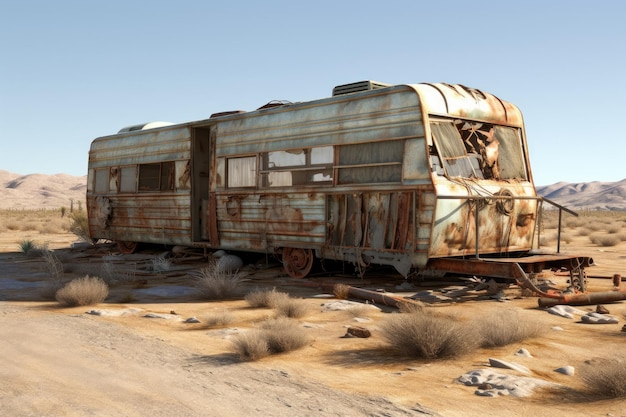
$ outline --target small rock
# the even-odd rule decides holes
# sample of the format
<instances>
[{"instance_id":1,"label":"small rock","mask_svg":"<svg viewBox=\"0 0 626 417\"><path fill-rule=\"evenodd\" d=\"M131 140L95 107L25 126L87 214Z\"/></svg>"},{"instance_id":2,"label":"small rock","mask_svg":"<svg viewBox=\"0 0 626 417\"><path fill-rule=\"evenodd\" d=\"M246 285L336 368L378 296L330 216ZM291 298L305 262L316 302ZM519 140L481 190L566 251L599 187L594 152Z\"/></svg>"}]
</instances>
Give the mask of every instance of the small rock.
<instances>
[{"instance_id":1,"label":"small rock","mask_svg":"<svg viewBox=\"0 0 626 417\"><path fill-rule=\"evenodd\" d=\"M371 334L370 330L357 326L352 326L347 329L347 334L348 334L355 337L364 338L368 338L372 335Z\"/></svg>"},{"instance_id":2,"label":"small rock","mask_svg":"<svg viewBox=\"0 0 626 417\"><path fill-rule=\"evenodd\" d=\"M596 313L601 314L610 314L610 313L608 309L602 305L597 305L596 309Z\"/></svg>"},{"instance_id":3,"label":"small rock","mask_svg":"<svg viewBox=\"0 0 626 417\"><path fill-rule=\"evenodd\" d=\"M573 376L575 372L575 368L572 366L565 366L555 369L555 372L570 376Z\"/></svg>"},{"instance_id":4,"label":"small rock","mask_svg":"<svg viewBox=\"0 0 626 417\"><path fill-rule=\"evenodd\" d=\"M626 325L624 325L621 330L622 332L626 332Z\"/></svg>"},{"instance_id":5,"label":"small rock","mask_svg":"<svg viewBox=\"0 0 626 417\"><path fill-rule=\"evenodd\" d=\"M563 328L559 326L553 326L551 329L555 331L563 331Z\"/></svg>"},{"instance_id":6,"label":"small rock","mask_svg":"<svg viewBox=\"0 0 626 417\"><path fill-rule=\"evenodd\" d=\"M200 320L195 317L191 317L187 319L186 318L185 323L200 323Z\"/></svg>"},{"instance_id":7,"label":"small rock","mask_svg":"<svg viewBox=\"0 0 626 417\"><path fill-rule=\"evenodd\" d=\"M489 358L490 366L498 368L510 369L518 371L524 373L529 374L530 370L524 366L519 364L498 359L493 358Z\"/></svg>"},{"instance_id":8,"label":"small rock","mask_svg":"<svg viewBox=\"0 0 626 417\"><path fill-rule=\"evenodd\" d=\"M528 350L523 348L521 348L514 354L517 356L532 358L532 356Z\"/></svg>"}]
</instances>

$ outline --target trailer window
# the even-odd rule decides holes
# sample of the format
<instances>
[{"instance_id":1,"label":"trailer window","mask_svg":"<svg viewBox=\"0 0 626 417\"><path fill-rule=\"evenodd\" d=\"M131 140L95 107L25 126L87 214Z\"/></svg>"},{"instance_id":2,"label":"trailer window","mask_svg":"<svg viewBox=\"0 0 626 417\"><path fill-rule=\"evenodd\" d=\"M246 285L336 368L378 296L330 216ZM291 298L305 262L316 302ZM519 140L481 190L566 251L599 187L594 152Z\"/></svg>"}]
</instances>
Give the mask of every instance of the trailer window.
<instances>
[{"instance_id":1,"label":"trailer window","mask_svg":"<svg viewBox=\"0 0 626 417\"><path fill-rule=\"evenodd\" d=\"M227 185L229 188L240 187L256 187L256 157L254 156L247 157L229 158L227 161Z\"/></svg>"},{"instance_id":2,"label":"trailer window","mask_svg":"<svg viewBox=\"0 0 626 417\"><path fill-rule=\"evenodd\" d=\"M134 164L133 166L129 166L120 168L119 173L120 178L119 191L122 192L136 192L136 183L137 179L136 176L137 168Z\"/></svg>"},{"instance_id":3,"label":"trailer window","mask_svg":"<svg viewBox=\"0 0 626 417\"><path fill-rule=\"evenodd\" d=\"M139 165L138 191L159 191L174 190L174 162L161 162L163 163L145 164Z\"/></svg>"},{"instance_id":4,"label":"trailer window","mask_svg":"<svg viewBox=\"0 0 626 417\"><path fill-rule=\"evenodd\" d=\"M402 165L404 149L404 140L397 140L395 141L390 141L341 146L339 149L339 171L338 184L364 183L377 183L400 182L402 178Z\"/></svg>"},{"instance_id":5,"label":"trailer window","mask_svg":"<svg viewBox=\"0 0 626 417\"><path fill-rule=\"evenodd\" d=\"M459 131L451 121L449 122L441 122L431 123L432 136L439 154L442 159L445 170L449 176L454 177L477 178L483 178L482 172L478 166L477 154L472 157L468 156L464 142Z\"/></svg>"},{"instance_id":6,"label":"trailer window","mask_svg":"<svg viewBox=\"0 0 626 417\"><path fill-rule=\"evenodd\" d=\"M478 178L485 179L528 179L521 142L520 130L516 128L494 125L489 123L460 120L454 121L439 121L431 123L431 129L434 142L447 174L452 177Z\"/></svg>"},{"instance_id":7,"label":"trailer window","mask_svg":"<svg viewBox=\"0 0 626 417\"><path fill-rule=\"evenodd\" d=\"M94 185L94 189L95 193L101 194L109 192L109 169L107 168L105 169L96 169L95 172Z\"/></svg>"},{"instance_id":8,"label":"trailer window","mask_svg":"<svg viewBox=\"0 0 626 417\"><path fill-rule=\"evenodd\" d=\"M275 187L312 184L317 183L332 183L333 146L315 148L294 150L288 151L276 151L263 154L263 173L264 186Z\"/></svg>"}]
</instances>

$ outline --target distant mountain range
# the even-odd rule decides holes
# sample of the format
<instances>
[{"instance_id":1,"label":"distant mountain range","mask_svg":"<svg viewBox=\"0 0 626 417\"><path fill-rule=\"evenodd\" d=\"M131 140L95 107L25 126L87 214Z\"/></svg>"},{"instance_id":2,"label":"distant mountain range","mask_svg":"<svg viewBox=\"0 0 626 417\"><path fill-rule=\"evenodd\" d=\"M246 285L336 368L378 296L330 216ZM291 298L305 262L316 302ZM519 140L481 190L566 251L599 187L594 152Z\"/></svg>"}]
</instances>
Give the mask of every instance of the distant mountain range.
<instances>
[{"instance_id":1,"label":"distant mountain range","mask_svg":"<svg viewBox=\"0 0 626 417\"><path fill-rule=\"evenodd\" d=\"M37 174L22 175L0 170L0 209L55 209L63 207L70 209L73 203L74 208L78 208L80 203L85 208L87 176L73 176L65 174L57 174L53 175Z\"/></svg>"},{"instance_id":2,"label":"distant mountain range","mask_svg":"<svg viewBox=\"0 0 626 417\"><path fill-rule=\"evenodd\" d=\"M73 176L65 174L46 175L42 174L36 174L22 175L0 170L0 209L29 209L56 208L65 207L69 209L71 204L84 204L85 199L87 176ZM538 194L568 208L575 210L626 210L626 179L616 182L603 182L575 183L560 182L552 185L536 187Z\"/></svg>"},{"instance_id":3,"label":"distant mountain range","mask_svg":"<svg viewBox=\"0 0 626 417\"><path fill-rule=\"evenodd\" d=\"M560 182L552 185L536 187L538 194L561 205L574 210L626 210L626 179L616 182L600 182L596 181L587 183L574 183Z\"/></svg>"}]
</instances>

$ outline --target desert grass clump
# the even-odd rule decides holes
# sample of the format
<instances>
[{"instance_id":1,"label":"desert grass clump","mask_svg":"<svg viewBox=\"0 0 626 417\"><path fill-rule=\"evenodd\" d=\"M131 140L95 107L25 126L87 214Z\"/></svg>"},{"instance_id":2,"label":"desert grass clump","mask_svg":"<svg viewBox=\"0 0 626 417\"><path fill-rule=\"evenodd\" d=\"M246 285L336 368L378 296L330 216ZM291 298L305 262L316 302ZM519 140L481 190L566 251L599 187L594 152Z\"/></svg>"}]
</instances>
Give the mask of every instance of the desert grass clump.
<instances>
[{"instance_id":1,"label":"desert grass clump","mask_svg":"<svg viewBox=\"0 0 626 417\"><path fill-rule=\"evenodd\" d=\"M171 259L167 258L165 255L161 255L151 259L151 270L154 272L158 273L162 272L166 272L170 270L172 265Z\"/></svg>"},{"instance_id":2,"label":"desert grass clump","mask_svg":"<svg viewBox=\"0 0 626 417\"><path fill-rule=\"evenodd\" d=\"M456 357L470 352L477 348L478 344L476 335L472 333L471 328L451 317L435 314L425 309L416 308L414 312L392 314L381 326L382 334L394 350L403 355L427 359L434 359Z\"/></svg>"},{"instance_id":3,"label":"desert grass clump","mask_svg":"<svg viewBox=\"0 0 626 417\"><path fill-rule=\"evenodd\" d=\"M19 242L20 251L25 255L28 256L35 248L36 250L36 245L34 241L30 240L23 240Z\"/></svg>"},{"instance_id":4,"label":"desert grass clump","mask_svg":"<svg viewBox=\"0 0 626 417\"><path fill-rule=\"evenodd\" d=\"M269 347L266 339L261 331L257 329L254 329L241 334L234 338L232 342L234 350L239 356L241 360L248 361L255 361L261 359L270 355Z\"/></svg>"},{"instance_id":5,"label":"desert grass clump","mask_svg":"<svg viewBox=\"0 0 626 417\"><path fill-rule=\"evenodd\" d=\"M626 357L611 359L602 359L587 361L585 365L580 368L580 372L581 378L589 394L606 398L619 398L626 399Z\"/></svg>"},{"instance_id":6,"label":"desert grass clump","mask_svg":"<svg viewBox=\"0 0 626 417\"><path fill-rule=\"evenodd\" d=\"M257 289L245 295L245 300L251 307L256 308L273 308L283 301L289 299L289 294L282 292L278 291L274 288L270 290L266 289Z\"/></svg>"},{"instance_id":7,"label":"desert grass clump","mask_svg":"<svg viewBox=\"0 0 626 417\"><path fill-rule=\"evenodd\" d=\"M599 233L595 233L597 234L592 234L589 238L592 243L604 247L608 247L617 245L621 240L616 234L607 235Z\"/></svg>"},{"instance_id":8,"label":"desert grass clump","mask_svg":"<svg viewBox=\"0 0 626 417\"><path fill-rule=\"evenodd\" d=\"M55 298L61 305L70 307L77 306L84 306L96 304L103 302L108 295L109 289L107 284L100 277L90 277L88 275L82 278L74 279L57 291Z\"/></svg>"},{"instance_id":9,"label":"desert grass clump","mask_svg":"<svg viewBox=\"0 0 626 417\"><path fill-rule=\"evenodd\" d=\"M90 236L89 231L88 217L85 211L78 211L70 213L70 222L69 231L74 234L80 239L84 241L90 243L94 243Z\"/></svg>"},{"instance_id":10,"label":"desert grass clump","mask_svg":"<svg viewBox=\"0 0 626 417\"><path fill-rule=\"evenodd\" d=\"M269 351L274 354L292 351L303 347L309 343L309 338L303 330L299 327L298 323L293 320L284 317L282 318L272 319L262 323L260 328L264 335L268 345Z\"/></svg>"},{"instance_id":11,"label":"desert grass clump","mask_svg":"<svg viewBox=\"0 0 626 417\"><path fill-rule=\"evenodd\" d=\"M227 311L223 311L221 312L215 313L205 316L201 321L205 327L211 328L224 327L229 325L235 321L235 316L231 313Z\"/></svg>"},{"instance_id":12,"label":"desert grass clump","mask_svg":"<svg viewBox=\"0 0 626 417\"><path fill-rule=\"evenodd\" d=\"M480 337L482 347L487 348L504 346L508 345L541 335L544 330L540 322L523 319L517 311L511 310L504 310L490 315L475 319L473 323Z\"/></svg>"},{"instance_id":13,"label":"desert grass clump","mask_svg":"<svg viewBox=\"0 0 626 417\"><path fill-rule=\"evenodd\" d=\"M276 313L277 317L297 318L301 318L305 316L309 313L309 309L307 305L301 300L293 298L287 298L282 300L275 304L273 308Z\"/></svg>"},{"instance_id":14,"label":"desert grass clump","mask_svg":"<svg viewBox=\"0 0 626 417\"><path fill-rule=\"evenodd\" d=\"M198 291L203 298L211 300L222 299L234 296L239 292L244 274L241 272L229 273L218 270L215 266L215 264L211 264L210 266L203 268L192 274L195 280L195 284Z\"/></svg>"},{"instance_id":15,"label":"desert grass clump","mask_svg":"<svg viewBox=\"0 0 626 417\"><path fill-rule=\"evenodd\" d=\"M46 267L47 271L52 277L56 279L60 279L63 275L64 271L63 265L60 259L50 250L43 251L42 257L45 262Z\"/></svg>"},{"instance_id":16,"label":"desert grass clump","mask_svg":"<svg viewBox=\"0 0 626 417\"><path fill-rule=\"evenodd\" d=\"M113 285L120 282L131 282L135 280L135 269L129 270L122 270L118 268L111 262L106 261L101 264L98 272L98 276L102 278L108 285Z\"/></svg>"},{"instance_id":17,"label":"desert grass clump","mask_svg":"<svg viewBox=\"0 0 626 417\"><path fill-rule=\"evenodd\" d=\"M311 341L303 330L298 326L297 322L287 318L279 318L266 321L259 328L251 330L241 334L233 340L233 346L241 359L251 361L260 359L269 355L283 353L299 349L305 346Z\"/></svg>"}]
</instances>

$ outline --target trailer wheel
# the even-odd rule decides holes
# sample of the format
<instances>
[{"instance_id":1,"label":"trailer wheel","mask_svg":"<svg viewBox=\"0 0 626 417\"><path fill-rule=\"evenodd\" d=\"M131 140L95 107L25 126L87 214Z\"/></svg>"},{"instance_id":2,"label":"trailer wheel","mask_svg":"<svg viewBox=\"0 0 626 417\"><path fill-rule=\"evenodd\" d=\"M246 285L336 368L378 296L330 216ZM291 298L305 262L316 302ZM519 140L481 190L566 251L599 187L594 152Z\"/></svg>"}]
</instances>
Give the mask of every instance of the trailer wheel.
<instances>
[{"instance_id":1,"label":"trailer wheel","mask_svg":"<svg viewBox=\"0 0 626 417\"><path fill-rule=\"evenodd\" d=\"M130 254L134 253L137 248L137 242L123 241L117 241L117 244L118 250L124 254Z\"/></svg>"},{"instance_id":2,"label":"trailer wheel","mask_svg":"<svg viewBox=\"0 0 626 417\"><path fill-rule=\"evenodd\" d=\"M314 255L312 249L292 248L283 248L282 253L282 260L284 269L288 275L294 278L303 278L307 276L312 268L314 260Z\"/></svg>"}]
</instances>

